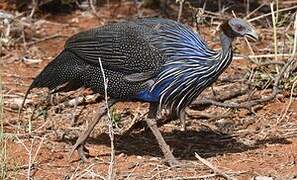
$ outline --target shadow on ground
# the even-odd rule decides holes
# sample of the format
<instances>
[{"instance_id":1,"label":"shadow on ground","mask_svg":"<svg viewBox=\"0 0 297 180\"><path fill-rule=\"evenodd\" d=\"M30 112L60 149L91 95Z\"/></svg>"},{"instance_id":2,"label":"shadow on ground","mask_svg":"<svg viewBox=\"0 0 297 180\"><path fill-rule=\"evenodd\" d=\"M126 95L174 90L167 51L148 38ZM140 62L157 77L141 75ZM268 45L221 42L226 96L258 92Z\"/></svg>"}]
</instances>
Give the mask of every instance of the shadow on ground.
<instances>
[{"instance_id":1,"label":"shadow on ground","mask_svg":"<svg viewBox=\"0 0 297 180\"><path fill-rule=\"evenodd\" d=\"M164 138L173 151L176 158L183 160L195 160L194 152L196 152L203 157L207 158L228 153L238 153L254 149L265 146L265 144L290 144L291 142L286 139L282 138L274 138L256 141L252 146L247 145L239 141L239 137L233 137L227 134L219 134L212 131L195 131L191 130L183 131L179 131L175 130L170 132L162 132ZM155 157L163 157L162 153L153 134L148 130L141 130L136 132L134 131L128 134L124 135L116 135L115 138L116 154L124 153L128 155L136 155L143 156L147 155ZM87 141L88 144L97 144L106 145L108 148L110 145L109 134L104 133L94 137L90 137ZM68 143L74 144L77 139L71 138L73 139L64 139L60 141ZM105 156L106 154L100 155Z\"/></svg>"}]
</instances>

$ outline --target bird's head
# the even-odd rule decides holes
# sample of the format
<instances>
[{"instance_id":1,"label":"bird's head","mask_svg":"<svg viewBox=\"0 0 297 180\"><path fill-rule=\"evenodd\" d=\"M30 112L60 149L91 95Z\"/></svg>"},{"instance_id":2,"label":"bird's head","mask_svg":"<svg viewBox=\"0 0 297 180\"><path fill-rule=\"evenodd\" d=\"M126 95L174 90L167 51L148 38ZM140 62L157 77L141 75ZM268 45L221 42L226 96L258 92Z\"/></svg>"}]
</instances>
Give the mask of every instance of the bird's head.
<instances>
[{"instance_id":1,"label":"bird's head","mask_svg":"<svg viewBox=\"0 0 297 180\"><path fill-rule=\"evenodd\" d=\"M258 36L256 32L252 26L246 21L242 19L238 18L233 18L225 22L221 25L221 29L225 34L226 35L231 38L240 37L246 37L255 41L258 40Z\"/></svg>"}]
</instances>

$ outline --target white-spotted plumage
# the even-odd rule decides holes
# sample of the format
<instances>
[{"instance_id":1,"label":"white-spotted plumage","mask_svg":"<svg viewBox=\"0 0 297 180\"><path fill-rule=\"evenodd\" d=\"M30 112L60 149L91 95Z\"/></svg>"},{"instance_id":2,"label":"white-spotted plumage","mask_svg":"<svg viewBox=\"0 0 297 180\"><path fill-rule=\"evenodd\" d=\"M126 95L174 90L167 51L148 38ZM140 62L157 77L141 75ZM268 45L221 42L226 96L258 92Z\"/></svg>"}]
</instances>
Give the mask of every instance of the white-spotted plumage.
<instances>
[{"instance_id":1,"label":"white-spotted plumage","mask_svg":"<svg viewBox=\"0 0 297 180\"><path fill-rule=\"evenodd\" d=\"M200 36L187 26L172 20L156 18L149 18L111 24L79 33L68 39L65 45L65 49L38 75L31 85L28 91L33 88L38 87L47 87L55 92L60 91L68 91L75 90L81 87L91 88L95 92L104 93L103 79L100 68L98 64L99 57L109 82L108 87L108 94L115 99L133 99L151 102L158 102L162 107L170 109L172 114L179 115L179 112L192 102L202 91L213 83L217 78L228 66L231 62L232 58L232 40L237 36L241 36L245 32L233 32L235 28L231 28L229 23L223 24L223 31L221 34L222 51L217 52L210 49ZM231 24L235 27L237 22L242 26L246 26L243 21L234 19Z\"/></svg>"}]
</instances>

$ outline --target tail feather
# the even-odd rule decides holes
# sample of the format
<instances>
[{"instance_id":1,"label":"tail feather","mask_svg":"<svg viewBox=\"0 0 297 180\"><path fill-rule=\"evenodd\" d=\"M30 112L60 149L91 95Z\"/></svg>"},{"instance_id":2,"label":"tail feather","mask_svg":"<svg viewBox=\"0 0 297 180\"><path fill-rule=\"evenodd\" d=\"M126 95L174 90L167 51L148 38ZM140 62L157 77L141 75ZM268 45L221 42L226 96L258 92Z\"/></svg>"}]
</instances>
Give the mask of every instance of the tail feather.
<instances>
[{"instance_id":1,"label":"tail feather","mask_svg":"<svg viewBox=\"0 0 297 180\"><path fill-rule=\"evenodd\" d=\"M32 83L26 92L23 100L18 112L18 120L20 121L21 120L21 116L22 110L24 106L26 100L31 90L32 88L33 90Z\"/></svg>"},{"instance_id":2,"label":"tail feather","mask_svg":"<svg viewBox=\"0 0 297 180\"><path fill-rule=\"evenodd\" d=\"M33 88L37 88L46 87L50 90L52 90L80 76L83 71L87 68L87 64L79 57L73 53L69 51L63 51L51 62L47 65L33 81L31 85L29 87L26 93L23 101L19 111L19 116L20 118L21 111L30 92ZM63 91L75 89L79 89L78 84L74 83L67 83L67 88L63 89ZM79 85L84 85L81 83L79 83Z\"/></svg>"},{"instance_id":3,"label":"tail feather","mask_svg":"<svg viewBox=\"0 0 297 180\"><path fill-rule=\"evenodd\" d=\"M85 86L82 80L80 79L73 79L62 86L57 88L53 91L50 93L65 92L74 91L84 86Z\"/></svg>"},{"instance_id":4,"label":"tail feather","mask_svg":"<svg viewBox=\"0 0 297 180\"><path fill-rule=\"evenodd\" d=\"M85 69L86 65L86 64L83 60L73 53L68 51L64 51L54 59L52 62L47 65L44 69L34 80L32 84L32 88L45 87L49 88L51 90L79 76L81 72Z\"/></svg>"}]
</instances>

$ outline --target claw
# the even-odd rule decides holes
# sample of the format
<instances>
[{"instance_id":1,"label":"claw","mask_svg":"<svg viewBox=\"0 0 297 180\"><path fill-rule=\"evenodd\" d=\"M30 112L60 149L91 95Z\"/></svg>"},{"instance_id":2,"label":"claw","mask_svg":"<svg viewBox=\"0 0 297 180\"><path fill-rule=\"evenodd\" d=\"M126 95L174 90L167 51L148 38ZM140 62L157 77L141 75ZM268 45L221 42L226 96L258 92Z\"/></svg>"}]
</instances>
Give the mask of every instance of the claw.
<instances>
[{"instance_id":1,"label":"claw","mask_svg":"<svg viewBox=\"0 0 297 180\"><path fill-rule=\"evenodd\" d=\"M78 152L78 154L80 158L83 162L86 162L87 160L86 154L88 157L88 150L83 144L79 143L79 141L77 141L77 142L72 148L70 153L69 154L69 159L71 158L75 150L79 151Z\"/></svg>"},{"instance_id":2,"label":"claw","mask_svg":"<svg viewBox=\"0 0 297 180\"><path fill-rule=\"evenodd\" d=\"M167 160L168 163L170 167L175 167L180 165L180 162L174 158L172 159Z\"/></svg>"},{"instance_id":3,"label":"claw","mask_svg":"<svg viewBox=\"0 0 297 180\"><path fill-rule=\"evenodd\" d=\"M74 151L77 150L79 155L81 159L81 160L86 161L87 159L85 155L85 150L87 150L84 146L85 143L90 134L94 128L101 118L103 116L107 113L107 111L105 105L100 105L97 113L90 123L85 131L80 135L75 144L72 148L72 149L69 155L69 159L71 158ZM112 105L117 101L115 100L110 100L110 101L109 105L111 106Z\"/></svg>"},{"instance_id":4,"label":"claw","mask_svg":"<svg viewBox=\"0 0 297 180\"><path fill-rule=\"evenodd\" d=\"M85 152L85 148L86 150L85 146L81 145L80 145L77 150L80 158L83 162L86 162L87 160L86 154L87 154L89 153Z\"/></svg>"},{"instance_id":5,"label":"claw","mask_svg":"<svg viewBox=\"0 0 297 180\"><path fill-rule=\"evenodd\" d=\"M69 154L68 158L69 160L72 156L75 150L78 149L78 148L80 145L76 143L72 148Z\"/></svg>"},{"instance_id":6,"label":"claw","mask_svg":"<svg viewBox=\"0 0 297 180\"><path fill-rule=\"evenodd\" d=\"M80 157L80 160L81 158L84 162L87 159L85 155L84 149L87 149L84 147L84 143L87 138L85 137L87 136L80 136L77 140L74 146L73 146L69 155L69 159L71 158L75 150L77 150Z\"/></svg>"}]
</instances>

